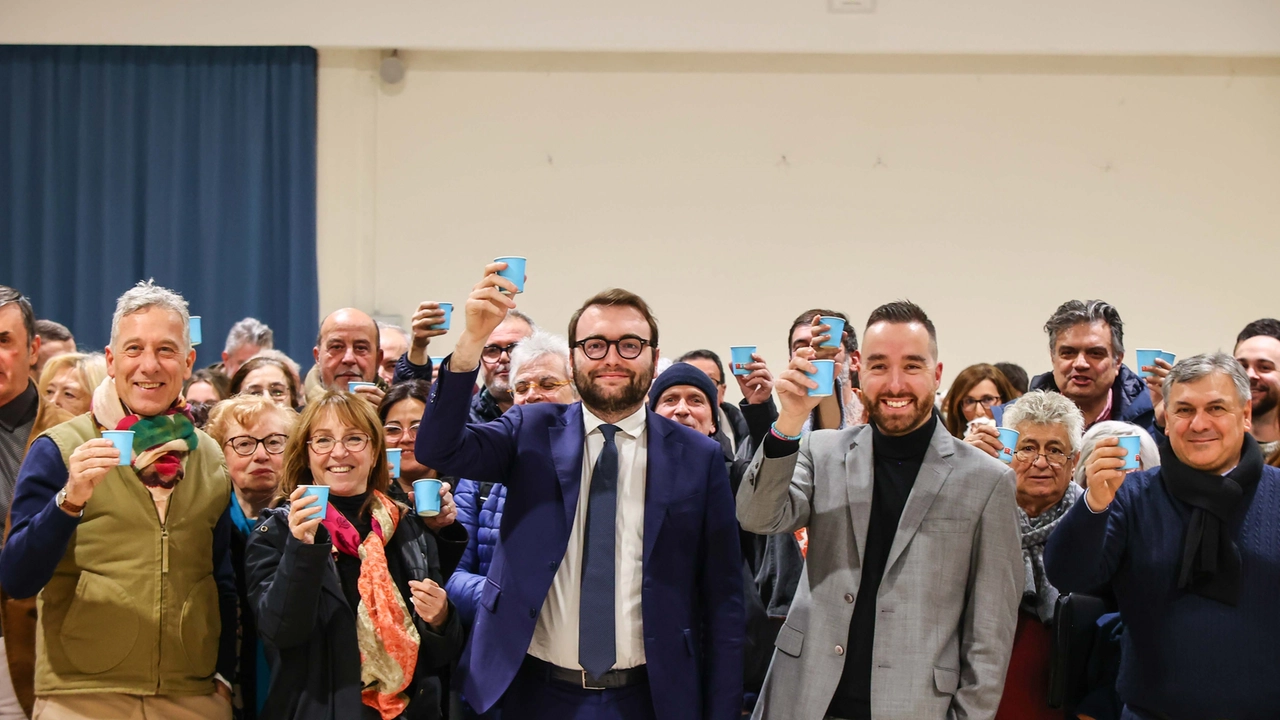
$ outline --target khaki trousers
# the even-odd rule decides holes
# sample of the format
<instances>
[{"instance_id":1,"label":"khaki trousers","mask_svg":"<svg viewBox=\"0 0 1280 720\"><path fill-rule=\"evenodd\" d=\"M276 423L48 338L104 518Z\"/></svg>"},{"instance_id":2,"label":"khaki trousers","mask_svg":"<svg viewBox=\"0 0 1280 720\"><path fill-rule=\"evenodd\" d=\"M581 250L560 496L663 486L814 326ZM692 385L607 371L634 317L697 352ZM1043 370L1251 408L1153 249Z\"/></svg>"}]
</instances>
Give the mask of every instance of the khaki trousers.
<instances>
[{"instance_id":1,"label":"khaki trousers","mask_svg":"<svg viewBox=\"0 0 1280 720\"><path fill-rule=\"evenodd\" d=\"M36 698L33 710L33 720L230 720L232 716L231 704L216 693L202 696L141 696L112 693L90 693L84 694L40 696Z\"/></svg>"}]
</instances>

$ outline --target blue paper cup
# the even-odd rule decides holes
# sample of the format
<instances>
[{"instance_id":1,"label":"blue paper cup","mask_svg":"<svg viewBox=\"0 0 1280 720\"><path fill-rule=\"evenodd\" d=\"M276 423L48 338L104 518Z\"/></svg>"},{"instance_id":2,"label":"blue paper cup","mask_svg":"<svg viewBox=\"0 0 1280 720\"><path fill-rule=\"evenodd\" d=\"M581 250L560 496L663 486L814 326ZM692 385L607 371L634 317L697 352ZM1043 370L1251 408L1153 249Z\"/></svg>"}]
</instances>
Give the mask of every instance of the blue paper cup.
<instances>
[{"instance_id":1,"label":"blue paper cup","mask_svg":"<svg viewBox=\"0 0 1280 720\"><path fill-rule=\"evenodd\" d=\"M1016 450L1019 433L1014 429L1001 427L997 429L1000 442L1002 447L1000 452L999 459L1007 464L1012 462L1014 450Z\"/></svg>"},{"instance_id":2,"label":"blue paper cup","mask_svg":"<svg viewBox=\"0 0 1280 720\"><path fill-rule=\"evenodd\" d=\"M439 308L445 312L444 318L442 322L436 325L430 326L433 329L441 329L446 330L450 328L453 309L453 304L448 302L440 302L438 304Z\"/></svg>"},{"instance_id":3,"label":"blue paper cup","mask_svg":"<svg viewBox=\"0 0 1280 720\"><path fill-rule=\"evenodd\" d=\"M389 448L386 450L390 472L392 478L399 478L401 473L401 456L402 450L399 448Z\"/></svg>"},{"instance_id":4,"label":"blue paper cup","mask_svg":"<svg viewBox=\"0 0 1280 720\"><path fill-rule=\"evenodd\" d=\"M826 342L822 343L821 347L825 347L838 348L842 346L841 342L845 326L845 321L839 317L829 316L821 316L819 319L821 323L830 326L829 338Z\"/></svg>"},{"instance_id":5,"label":"blue paper cup","mask_svg":"<svg viewBox=\"0 0 1280 720\"><path fill-rule=\"evenodd\" d=\"M809 389L807 394L812 397L822 396L823 397L833 395L834 377L834 360L810 360L811 364L817 369L812 373L806 373L806 376L818 383L818 389Z\"/></svg>"},{"instance_id":6,"label":"blue paper cup","mask_svg":"<svg viewBox=\"0 0 1280 720\"><path fill-rule=\"evenodd\" d=\"M503 262L507 264L507 268L498 273L499 276L506 278L514 284L517 288L516 292L520 293L524 292L524 287L527 261L525 257L517 256L503 256L495 258L494 262Z\"/></svg>"},{"instance_id":7,"label":"blue paper cup","mask_svg":"<svg viewBox=\"0 0 1280 720\"><path fill-rule=\"evenodd\" d=\"M1153 374L1142 369L1143 367L1155 367L1155 360L1163 355L1163 351L1158 349L1137 349L1136 354L1136 360L1138 367L1138 373L1140 377L1148 377Z\"/></svg>"},{"instance_id":8,"label":"blue paper cup","mask_svg":"<svg viewBox=\"0 0 1280 720\"><path fill-rule=\"evenodd\" d=\"M751 371L745 368L747 365L754 362L752 356L757 350L757 346L752 345L750 346L731 346L731 370L733 375L742 376L749 375Z\"/></svg>"},{"instance_id":9,"label":"blue paper cup","mask_svg":"<svg viewBox=\"0 0 1280 720\"><path fill-rule=\"evenodd\" d=\"M1159 354L1159 358L1163 360L1172 366L1175 364L1176 359L1176 355L1173 353L1165 351L1161 351Z\"/></svg>"},{"instance_id":10,"label":"blue paper cup","mask_svg":"<svg viewBox=\"0 0 1280 720\"><path fill-rule=\"evenodd\" d=\"M438 372L442 366L447 356L431 356L430 358L433 368Z\"/></svg>"},{"instance_id":11,"label":"blue paper cup","mask_svg":"<svg viewBox=\"0 0 1280 720\"><path fill-rule=\"evenodd\" d=\"M352 381L348 383L348 391L352 393L356 393L358 388L363 387L376 387L376 383L360 381Z\"/></svg>"},{"instance_id":12,"label":"blue paper cup","mask_svg":"<svg viewBox=\"0 0 1280 720\"><path fill-rule=\"evenodd\" d=\"M314 497L319 499L311 502L313 504L318 502L322 510L317 515L313 515L308 519L325 519L327 514L327 510L330 487L322 485L303 485L304 491L303 497Z\"/></svg>"},{"instance_id":13,"label":"blue paper cup","mask_svg":"<svg viewBox=\"0 0 1280 720\"><path fill-rule=\"evenodd\" d=\"M107 430L102 432L102 437L112 442L112 443L120 453L119 466L130 466L133 458L133 440L135 435L134 431L128 430Z\"/></svg>"},{"instance_id":14,"label":"blue paper cup","mask_svg":"<svg viewBox=\"0 0 1280 720\"><path fill-rule=\"evenodd\" d=\"M413 486L415 502L415 510L420 517L434 517L440 513L441 505L440 491L443 483L437 479L423 479L414 482Z\"/></svg>"},{"instance_id":15,"label":"blue paper cup","mask_svg":"<svg viewBox=\"0 0 1280 720\"><path fill-rule=\"evenodd\" d=\"M1141 438L1137 435L1128 435L1118 437L1119 447L1126 449L1125 463L1121 469L1124 470L1136 470L1140 468L1139 458L1139 454L1141 450Z\"/></svg>"},{"instance_id":16,"label":"blue paper cup","mask_svg":"<svg viewBox=\"0 0 1280 720\"><path fill-rule=\"evenodd\" d=\"M189 332L192 346L200 345L202 342L202 320L201 316L189 316Z\"/></svg>"}]
</instances>

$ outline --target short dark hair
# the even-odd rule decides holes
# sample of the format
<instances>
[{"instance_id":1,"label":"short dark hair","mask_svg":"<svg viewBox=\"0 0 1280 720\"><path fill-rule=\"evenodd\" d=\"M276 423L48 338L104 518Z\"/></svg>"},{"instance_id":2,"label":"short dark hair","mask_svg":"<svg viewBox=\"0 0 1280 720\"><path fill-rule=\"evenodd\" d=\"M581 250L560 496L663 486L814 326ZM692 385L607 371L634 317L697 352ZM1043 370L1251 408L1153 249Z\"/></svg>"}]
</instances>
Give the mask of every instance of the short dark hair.
<instances>
[{"instance_id":1,"label":"short dark hair","mask_svg":"<svg viewBox=\"0 0 1280 720\"><path fill-rule=\"evenodd\" d=\"M1055 350L1058 336L1062 331L1079 324L1091 324L1095 322L1105 322L1111 330L1112 355L1118 357L1124 354L1123 333L1123 323L1116 308L1105 301L1096 299L1086 301L1070 300L1060 305L1046 323L1044 329L1049 337L1049 347L1052 354Z\"/></svg>"},{"instance_id":2,"label":"short dark hair","mask_svg":"<svg viewBox=\"0 0 1280 720\"><path fill-rule=\"evenodd\" d=\"M412 398L421 402L425 405L429 403L430 397L430 383L420 379L413 379L393 385L384 397L379 405L377 413L380 421L385 422L392 407L401 401Z\"/></svg>"},{"instance_id":3,"label":"short dark hair","mask_svg":"<svg viewBox=\"0 0 1280 720\"><path fill-rule=\"evenodd\" d=\"M568 336L571 349L577 341L576 331L579 320L583 312L593 306L618 306L634 308L643 316L649 325L651 336L648 340L648 344L651 349L657 349L659 340L657 320L647 303L639 296L629 291L618 288L613 288L601 292L586 301L571 317L568 327Z\"/></svg>"},{"instance_id":4,"label":"short dark hair","mask_svg":"<svg viewBox=\"0 0 1280 720\"><path fill-rule=\"evenodd\" d=\"M902 324L919 323L926 329L936 357L937 354L937 343L935 326L921 307L908 300L901 300L884 304L872 311L866 325L867 329L878 323Z\"/></svg>"},{"instance_id":5,"label":"short dark hair","mask_svg":"<svg viewBox=\"0 0 1280 720\"><path fill-rule=\"evenodd\" d=\"M1264 318L1249 323L1238 335L1236 341L1236 346L1245 341L1254 337L1263 336L1270 337L1280 340L1280 320L1272 318Z\"/></svg>"},{"instance_id":6,"label":"short dark hair","mask_svg":"<svg viewBox=\"0 0 1280 720\"><path fill-rule=\"evenodd\" d=\"M714 363L720 377L718 384L722 386L726 384L726 380L723 363L718 355L714 351L707 349L696 349L687 352L675 360L676 363L687 363L691 360L708 360Z\"/></svg>"},{"instance_id":7,"label":"short dark hair","mask_svg":"<svg viewBox=\"0 0 1280 720\"><path fill-rule=\"evenodd\" d=\"M14 288L0 284L0 308L14 302L19 308L27 337L27 345L29 346L37 335L36 330L36 320L31 303L21 292Z\"/></svg>"},{"instance_id":8,"label":"short dark hair","mask_svg":"<svg viewBox=\"0 0 1280 720\"><path fill-rule=\"evenodd\" d=\"M219 395L220 400L227 399L231 395L229 387L229 380L223 373L207 368L203 368L194 371L189 379L184 383L183 388L184 397L186 392L191 385L203 382L207 383L215 389Z\"/></svg>"},{"instance_id":9,"label":"short dark hair","mask_svg":"<svg viewBox=\"0 0 1280 720\"><path fill-rule=\"evenodd\" d=\"M1014 389L1020 393L1025 393L1029 391L1029 376L1026 370L1019 365L1009 362L1001 362L993 364L1006 378Z\"/></svg>"},{"instance_id":10,"label":"short dark hair","mask_svg":"<svg viewBox=\"0 0 1280 720\"><path fill-rule=\"evenodd\" d=\"M841 340L843 346L847 353L858 351L858 343L856 331L849 322L848 316L842 312L821 308L812 308L798 315L789 328L786 343L789 353L791 349L792 338L796 329L802 326L810 325L815 317L826 316L838 317L846 321L846 334Z\"/></svg>"},{"instance_id":11,"label":"short dark hair","mask_svg":"<svg viewBox=\"0 0 1280 720\"><path fill-rule=\"evenodd\" d=\"M35 322L35 333L44 341L56 341L60 342L73 341L73 336L70 330L66 326L52 320L44 319L40 319Z\"/></svg>"}]
</instances>

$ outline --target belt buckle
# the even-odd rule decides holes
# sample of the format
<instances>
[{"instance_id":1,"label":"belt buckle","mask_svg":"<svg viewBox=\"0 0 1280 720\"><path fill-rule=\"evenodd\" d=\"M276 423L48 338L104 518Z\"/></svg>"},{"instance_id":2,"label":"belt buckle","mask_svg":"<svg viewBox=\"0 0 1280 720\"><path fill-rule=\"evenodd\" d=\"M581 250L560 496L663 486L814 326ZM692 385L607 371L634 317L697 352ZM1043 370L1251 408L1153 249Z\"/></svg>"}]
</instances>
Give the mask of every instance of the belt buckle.
<instances>
[{"instance_id":1,"label":"belt buckle","mask_svg":"<svg viewBox=\"0 0 1280 720\"><path fill-rule=\"evenodd\" d=\"M599 690L604 690L609 688L604 685L595 685L589 684L587 671L583 670L582 673L582 689Z\"/></svg>"}]
</instances>

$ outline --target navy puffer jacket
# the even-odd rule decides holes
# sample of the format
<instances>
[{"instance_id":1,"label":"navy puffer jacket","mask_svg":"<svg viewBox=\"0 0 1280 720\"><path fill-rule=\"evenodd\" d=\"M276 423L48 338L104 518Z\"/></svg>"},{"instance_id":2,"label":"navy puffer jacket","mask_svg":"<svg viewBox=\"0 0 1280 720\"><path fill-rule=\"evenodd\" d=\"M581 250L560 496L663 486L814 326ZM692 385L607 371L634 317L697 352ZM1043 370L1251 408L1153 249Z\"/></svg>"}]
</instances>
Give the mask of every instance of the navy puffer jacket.
<instances>
[{"instance_id":1,"label":"navy puffer jacket","mask_svg":"<svg viewBox=\"0 0 1280 720\"><path fill-rule=\"evenodd\" d=\"M446 592L457 608L464 625L468 627L473 623L486 576L493 558L498 536L505 499L505 485L492 483L489 488L482 488L485 484L466 479L460 479L454 495L458 510L457 520L467 531L469 539L462 559L446 584ZM481 504L481 494L483 489L488 489L488 497Z\"/></svg>"}]
</instances>

